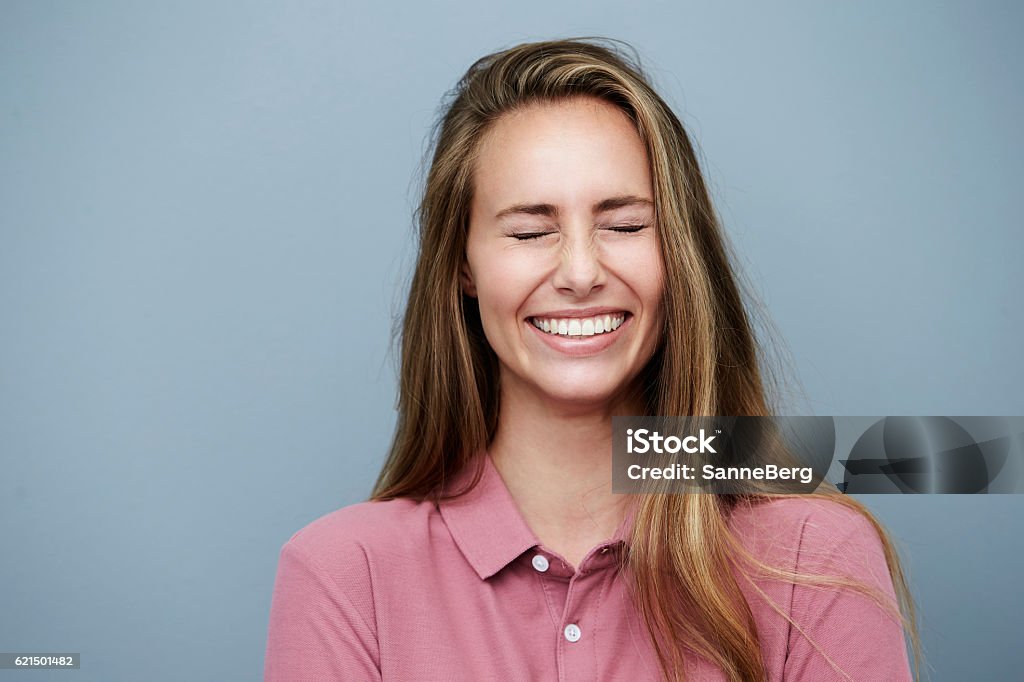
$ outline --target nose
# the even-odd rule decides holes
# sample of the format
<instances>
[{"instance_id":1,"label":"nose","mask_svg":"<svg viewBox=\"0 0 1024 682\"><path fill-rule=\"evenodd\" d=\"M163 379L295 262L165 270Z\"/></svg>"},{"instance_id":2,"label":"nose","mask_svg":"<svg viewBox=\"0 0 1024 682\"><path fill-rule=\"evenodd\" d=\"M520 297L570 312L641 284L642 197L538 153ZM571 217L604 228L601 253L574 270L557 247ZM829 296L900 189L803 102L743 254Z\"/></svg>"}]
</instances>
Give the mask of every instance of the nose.
<instances>
[{"instance_id":1,"label":"nose","mask_svg":"<svg viewBox=\"0 0 1024 682\"><path fill-rule=\"evenodd\" d=\"M584 298L605 284L606 274L597 242L589 228L571 231L565 230L561 234L563 243L559 256L559 263L553 278L553 286L566 293L570 293L579 298Z\"/></svg>"}]
</instances>

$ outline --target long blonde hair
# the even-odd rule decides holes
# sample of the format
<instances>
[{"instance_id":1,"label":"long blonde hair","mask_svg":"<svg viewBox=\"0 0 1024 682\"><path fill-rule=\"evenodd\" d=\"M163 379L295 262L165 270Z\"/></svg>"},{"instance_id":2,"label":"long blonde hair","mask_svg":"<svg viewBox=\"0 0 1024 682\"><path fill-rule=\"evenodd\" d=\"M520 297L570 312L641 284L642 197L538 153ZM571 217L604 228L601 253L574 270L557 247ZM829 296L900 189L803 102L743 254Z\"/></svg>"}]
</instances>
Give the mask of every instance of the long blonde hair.
<instances>
[{"instance_id":1,"label":"long blonde hair","mask_svg":"<svg viewBox=\"0 0 1024 682\"><path fill-rule=\"evenodd\" d=\"M665 268L663 342L636 379L648 415L771 415L764 362L730 259L730 253L687 134L679 120L649 84L637 58L631 59L607 38L579 38L522 44L481 58L472 65L448 97L433 133L433 156L418 210L419 250L401 326L398 415L394 441L370 499L410 498L439 500L446 482L492 442L499 414L498 362L484 335L475 299L462 294L458 274L465 257L476 155L484 132L502 115L528 105L582 96L599 98L621 109L636 126L650 159L660 246ZM718 665L732 681L764 680L766 676L753 619L731 569L749 564L781 579L858 590L873 597L901 619L913 644L916 671L920 658L913 603L892 541L864 505L826 485L814 494L859 511L874 525L881 539L899 603L889 605L877 592L838 577L793 574L764 564L747 553L730 531L727 518L734 507L762 502L768 495L652 494L640 496L626 563L636 606L646 624L666 679L684 680L684 657L691 651Z\"/></svg>"}]
</instances>

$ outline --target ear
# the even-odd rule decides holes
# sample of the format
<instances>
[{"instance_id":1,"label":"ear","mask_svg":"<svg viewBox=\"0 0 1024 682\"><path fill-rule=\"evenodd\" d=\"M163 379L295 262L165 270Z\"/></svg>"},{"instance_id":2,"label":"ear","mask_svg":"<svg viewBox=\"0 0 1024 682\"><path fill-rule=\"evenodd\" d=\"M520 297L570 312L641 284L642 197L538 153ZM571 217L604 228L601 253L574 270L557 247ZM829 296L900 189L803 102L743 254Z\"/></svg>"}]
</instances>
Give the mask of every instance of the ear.
<instances>
[{"instance_id":1,"label":"ear","mask_svg":"<svg viewBox=\"0 0 1024 682\"><path fill-rule=\"evenodd\" d=\"M471 297L476 297L477 295L476 289L471 271L469 267L468 261L464 260L460 272L460 281L463 293Z\"/></svg>"}]
</instances>

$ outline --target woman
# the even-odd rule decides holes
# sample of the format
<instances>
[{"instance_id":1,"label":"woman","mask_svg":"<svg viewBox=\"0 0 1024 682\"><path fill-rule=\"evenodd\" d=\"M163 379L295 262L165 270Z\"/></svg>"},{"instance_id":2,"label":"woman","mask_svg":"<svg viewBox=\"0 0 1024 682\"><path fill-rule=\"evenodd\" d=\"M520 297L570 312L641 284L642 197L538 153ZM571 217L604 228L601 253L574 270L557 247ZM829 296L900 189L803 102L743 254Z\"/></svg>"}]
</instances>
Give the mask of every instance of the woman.
<instances>
[{"instance_id":1,"label":"woman","mask_svg":"<svg viewBox=\"0 0 1024 682\"><path fill-rule=\"evenodd\" d=\"M478 60L461 80L441 120L419 215L420 249L402 327L399 413L395 439L371 500L330 513L297 532L282 549L269 624L266 679L519 680L574 679L909 680L904 624L915 642L912 607L893 547L875 520L859 503L823 486L813 495L611 494L609 465L612 415L771 415L753 332L727 257L726 245L687 134L636 64L604 41L583 39L522 44Z\"/></svg>"}]
</instances>

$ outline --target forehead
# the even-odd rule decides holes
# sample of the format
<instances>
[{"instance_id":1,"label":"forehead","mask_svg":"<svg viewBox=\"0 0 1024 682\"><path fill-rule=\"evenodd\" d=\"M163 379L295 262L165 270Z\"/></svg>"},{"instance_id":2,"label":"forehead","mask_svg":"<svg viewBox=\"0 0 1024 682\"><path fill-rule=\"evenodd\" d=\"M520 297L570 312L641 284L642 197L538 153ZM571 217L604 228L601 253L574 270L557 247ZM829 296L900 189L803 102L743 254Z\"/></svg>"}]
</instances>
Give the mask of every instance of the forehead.
<instances>
[{"instance_id":1,"label":"forehead","mask_svg":"<svg viewBox=\"0 0 1024 682\"><path fill-rule=\"evenodd\" d=\"M629 195L653 198L648 156L642 140L629 117L616 106L595 98L576 98L562 102L534 104L501 117L488 130L481 141L474 173L473 214L489 217L509 203L542 202L566 207L587 206L608 196Z\"/></svg>"}]
</instances>

